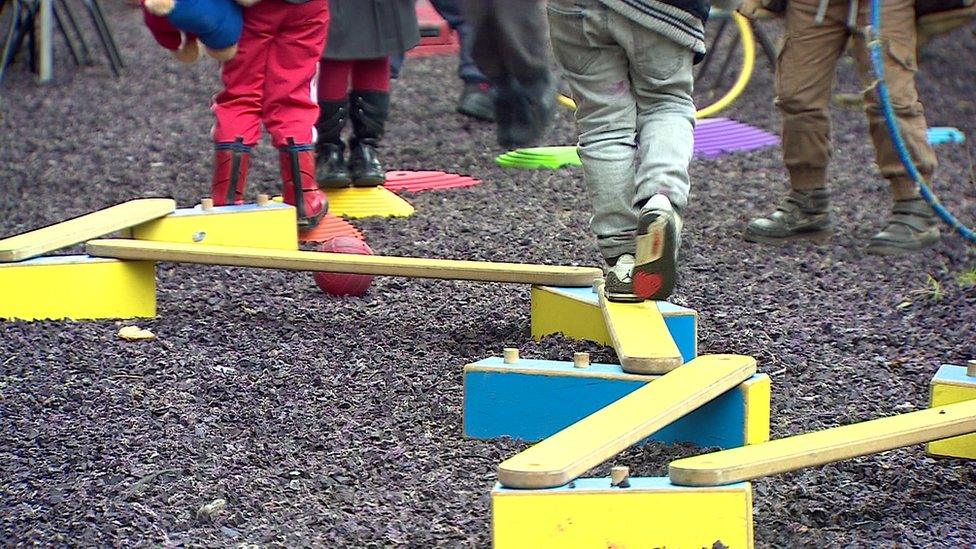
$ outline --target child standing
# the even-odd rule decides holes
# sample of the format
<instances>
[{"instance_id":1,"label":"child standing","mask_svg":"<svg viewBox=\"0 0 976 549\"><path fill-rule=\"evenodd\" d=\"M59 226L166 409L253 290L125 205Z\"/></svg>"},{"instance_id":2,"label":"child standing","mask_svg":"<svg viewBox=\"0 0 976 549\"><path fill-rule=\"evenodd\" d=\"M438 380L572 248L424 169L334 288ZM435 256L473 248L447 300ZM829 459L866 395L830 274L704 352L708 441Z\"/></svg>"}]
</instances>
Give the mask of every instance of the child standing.
<instances>
[{"instance_id":1,"label":"child standing","mask_svg":"<svg viewBox=\"0 0 976 549\"><path fill-rule=\"evenodd\" d=\"M401 53L415 46L420 38L413 0L330 0L331 24L327 47L322 57L318 98L321 112L317 125L318 133L317 148L320 168L319 183L325 188L339 188L349 186L376 186L385 183L385 172L379 160L376 148L384 133L386 120L389 114L390 56ZM344 157L345 147L340 133L350 117L353 131L349 143L349 159Z\"/></svg>"},{"instance_id":2,"label":"child standing","mask_svg":"<svg viewBox=\"0 0 976 549\"><path fill-rule=\"evenodd\" d=\"M262 121L278 150L284 202L296 206L300 232L315 227L328 210L327 196L318 188L315 175L314 126L319 113L315 98L315 79L319 58L324 48L328 29L329 9L327 0L264 0L244 10L244 25L236 56L222 64L223 90L215 96L212 108L216 121L213 131L215 148L212 196L215 206L243 202L251 151L260 139Z\"/></svg>"},{"instance_id":3,"label":"child standing","mask_svg":"<svg viewBox=\"0 0 976 549\"><path fill-rule=\"evenodd\" d=\"M612 301L636 301L667 298L673 290L681 227L681 212L686 205L690 185L688 169L692 155L695 107L692 100L693 64L705 53L703 25L709 10L708 0L548 0L548 14L553 50L577 104L576 118L580 129L579 150L593 210L591 226L607 264L605 294Z\"/></svg>"}]
</instances>

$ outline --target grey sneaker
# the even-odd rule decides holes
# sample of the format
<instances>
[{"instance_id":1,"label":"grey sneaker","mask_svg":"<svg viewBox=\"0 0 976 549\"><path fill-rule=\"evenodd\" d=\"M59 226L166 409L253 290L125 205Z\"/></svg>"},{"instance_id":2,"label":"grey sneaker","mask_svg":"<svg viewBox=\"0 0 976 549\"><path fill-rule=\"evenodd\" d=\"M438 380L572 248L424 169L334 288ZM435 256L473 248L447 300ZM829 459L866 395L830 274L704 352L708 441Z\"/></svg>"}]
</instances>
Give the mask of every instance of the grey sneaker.
<instances>
[{"instance_id":1,"label":"grey sneaker","mask_svg":"<svg viewBox=\"0 0 976 549\"><path fill-rule=\"evenodd\" d=\"M604 285L604 292L608 301L621 302L639 302L644 300L637 296L634 292L632 280L632 273L635 262L634 256L629 254L624 254L618 258L614 265L607 268Z\"/></svg>"},{"instance_id":2,"label":"grey sneaker","mask_svg":"<svg viewBox=\"0 0 976 549\"><path fill-rule=\"evenodd\" d=\"M939 241L940 233L934 213L930 205L921 198L910 199L895 202L890 220L886 228L872 237L867 248L868 253L879 255L898 255L920 250L933 245Z\"/></svg>"},{"instance_id":3,"label":"grey sneaker","mask_svg":"<svg viewBox=\"0 0 976 549\"><path fill-rule=\"evenodd\" d=\"M680 247L681 217L671 206L670 201L662 195L655 195L644 207L638 220L636 262L633 272L634 293L644 300L663 300L668 298L674 290L675 283L678 252Z\"/></svg>"},{"instance_id":4,"label":"grey sneaker","mask_svg":"<svg viewBox=\"0 0 976 549\"><path fill-rule=\"evenodd\" d=\"M746 227L743 237L746 241L764 243L780 243L797 239L810 239L817 240L827 238L832 233L832 222L829 210L829 195L827 189L820 188L808 191L792 190L789 194L770 216L753 219Z\"/></svg>"}]
</instances>

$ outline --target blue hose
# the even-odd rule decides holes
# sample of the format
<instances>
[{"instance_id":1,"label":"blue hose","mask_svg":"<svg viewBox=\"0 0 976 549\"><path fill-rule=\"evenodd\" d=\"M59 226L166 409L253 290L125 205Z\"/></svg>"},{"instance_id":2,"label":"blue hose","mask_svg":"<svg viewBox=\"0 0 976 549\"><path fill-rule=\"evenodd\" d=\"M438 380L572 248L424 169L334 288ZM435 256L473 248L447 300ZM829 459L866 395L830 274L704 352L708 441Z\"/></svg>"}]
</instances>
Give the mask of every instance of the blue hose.
<instances>
[{"instance_id":1,"label":"blue hose","mask_svg":"<svg viewBox=\"0 0 976 549\"><path fill-rule=\"evenodd\" d=\"M921 194L943 221L952 227L966 240L976 246L976 233L957 219L940 203L938 198L928 186L912 160L897 124L891 103L888 88L884 78L884 63L882 51L881 28L881 0L871 0L871 12L870 39L868 46L877 84L879 104L898 156L912 178L919 186Z\"/></svg>"}]
</instances>

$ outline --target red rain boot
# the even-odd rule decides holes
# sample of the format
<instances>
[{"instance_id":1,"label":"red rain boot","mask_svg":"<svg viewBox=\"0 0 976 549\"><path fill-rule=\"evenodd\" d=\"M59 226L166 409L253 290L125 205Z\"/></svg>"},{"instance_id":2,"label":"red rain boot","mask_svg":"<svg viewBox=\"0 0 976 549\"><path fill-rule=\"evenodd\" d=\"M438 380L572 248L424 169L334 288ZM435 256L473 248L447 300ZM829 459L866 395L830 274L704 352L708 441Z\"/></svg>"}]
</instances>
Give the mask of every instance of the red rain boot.
<instances>
[{"instance_id":1,"label":"red rain boot","mask_svg":"<svg viewBox=\"0 0 976 549\"><path fill-rule=\"evenodd\" d=\"M296 145L293 138L288 138L288 145L280 148L280 162L284 202L296 207L299 231L306 231L315 227L328 211L328 198L319 188L316 180L315 167L314 144ZM300 193L303 198L300 202L295 199ZM292 177L295 173L299 174L298 178Z\"/></svg>"},{"instance_id":2,"label":"red rain boot","mask_svg":"<svg viewBox=\"0 0 976 549\"><path fill-rule=\"evenodd\" d=\"M243 138L238 138L235 142L227 143L219 143L215 144L214 167L211 195L215 206L220 206L244 203L244 192L247 182L247 176L251 151L251 147L243 144Z\"/></svg>"}]
</instances>

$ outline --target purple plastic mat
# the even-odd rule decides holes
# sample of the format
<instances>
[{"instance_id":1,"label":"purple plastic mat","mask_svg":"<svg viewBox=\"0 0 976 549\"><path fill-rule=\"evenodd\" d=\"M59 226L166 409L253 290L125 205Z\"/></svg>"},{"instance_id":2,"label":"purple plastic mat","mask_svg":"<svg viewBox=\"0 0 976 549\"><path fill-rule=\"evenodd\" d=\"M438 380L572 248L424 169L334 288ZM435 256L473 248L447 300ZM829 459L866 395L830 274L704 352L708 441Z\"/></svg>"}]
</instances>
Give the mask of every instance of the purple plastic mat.
<instances>
[{"instance_id":1,"label":"purple plastic mat","mask_svg":"<svg viewBox=\"0 0 976 549\"><path fill-rule=\"evenodd\" d=\"M761 129L726 118L710 118L698 121L694 134L694 152L696 156L714 157L727 153L753 150L766 147L778 145L780 141L778 136Z\"/></svg>"}]
</instances>

